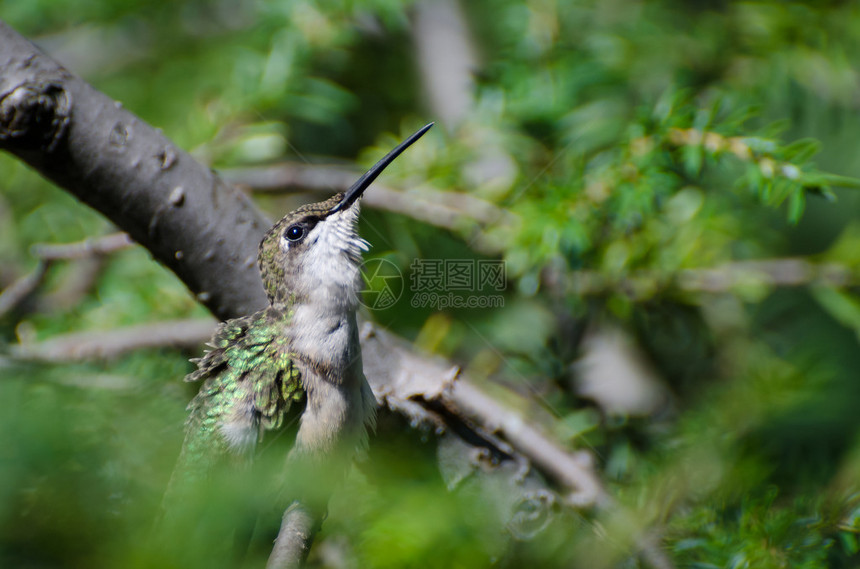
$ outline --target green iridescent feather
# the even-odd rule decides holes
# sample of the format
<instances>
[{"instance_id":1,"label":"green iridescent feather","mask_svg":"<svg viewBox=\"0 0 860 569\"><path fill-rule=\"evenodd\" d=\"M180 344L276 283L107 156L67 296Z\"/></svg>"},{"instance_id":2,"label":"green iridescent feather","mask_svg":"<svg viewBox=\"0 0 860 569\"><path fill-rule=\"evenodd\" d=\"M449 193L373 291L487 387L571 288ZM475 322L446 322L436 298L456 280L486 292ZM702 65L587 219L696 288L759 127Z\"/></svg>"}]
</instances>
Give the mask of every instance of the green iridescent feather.
<instances>
[{"instance_id":1,"label":"green iridescent feather","mask_svg":"<svg viewBox=\"0 0 860 569\"><path fill-rule=\"evenodd\" d=\"M229 456L241 457L250 453L262 432L279 428L283 423L292 403L299 401L304 397L299 371L289 350L288 336L283 332L289 324L291 313L287 310L271 306L252 315L220 323L209 345L212 349L201 358L195 359L198 368L186 377L186 381L202 381L203 385L188 407L190 415L186 424L186 438L167 494L181 493L177 486L185 486L203 479L211 466Z\"/></svg>"}]
</instances>

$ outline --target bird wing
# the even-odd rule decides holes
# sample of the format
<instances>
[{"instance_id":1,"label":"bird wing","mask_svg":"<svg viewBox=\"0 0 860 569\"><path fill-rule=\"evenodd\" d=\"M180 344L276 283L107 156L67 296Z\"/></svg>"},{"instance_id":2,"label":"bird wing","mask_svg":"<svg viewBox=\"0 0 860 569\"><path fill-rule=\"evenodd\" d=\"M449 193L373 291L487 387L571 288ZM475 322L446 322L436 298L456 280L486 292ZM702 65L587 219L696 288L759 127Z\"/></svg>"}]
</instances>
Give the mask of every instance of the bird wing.
<instances>
[{"instance_id":1,"label":"bird wing","mask_svg":"<svg viewBox=\"0 0 860 569\"><path fill-rule=\"evenodd\" d=\"M261 431L275 429L281 426L292 403L301 399L304 394L295 360L289 349L289 339L286 333L290 317L290 313L270 307L252 315L227 321L219 325L209 345L211 349L201 358L196 359L197 369L186 377L186 381L203 381L201 388L189 405L190 415L186 429L189 436L196 432L220 433L221 443L226 444L229 450L246 450L253 447Z\"/></svg>"},{"instance_id":2,"label":"bird wing","mask_svg":"<svg viewBox=\"0 0 860 569\"><path fill-rule=\"evenodd\" d=\"M190 411L183 445L163 499L161 511L156 527L160 539L169 542L175 534L187 535L187 529L221 508L239 513L248 501L239 486L231 485L232 491L227 493L222 483L237 472L246 473L249 465L246 459L254 448L262 432L282 425L292 403L299 401L304 395L298 369L290 352L288 333L290 314L270 307L252 315L228 321L219 325L204 356L194 360L198 368L185 377L186 381L202 381L202 386L188 407ZM205 531L219 531L216 524Z\"/></svg>"}]
</instances>

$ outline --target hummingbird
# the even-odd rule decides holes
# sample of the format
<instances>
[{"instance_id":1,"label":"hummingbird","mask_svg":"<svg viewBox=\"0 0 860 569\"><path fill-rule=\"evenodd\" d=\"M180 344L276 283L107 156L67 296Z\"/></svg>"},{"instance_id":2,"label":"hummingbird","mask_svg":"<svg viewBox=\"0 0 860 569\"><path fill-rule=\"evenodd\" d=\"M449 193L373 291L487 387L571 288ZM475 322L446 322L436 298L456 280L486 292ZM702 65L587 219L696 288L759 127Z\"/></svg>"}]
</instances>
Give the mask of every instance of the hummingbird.
<instances>
[{"instance_id":1,"label":"hummingbird","mask_svg":"<svg viewBox=\"0 0 860 569\"><path fill-rule=\"evenodd\" d=\"M219 324L204 356L194 360L197 368L184 379L203 384L189 405L183 445L163 502L167 509L195 487L204 484L210 470L225 462L246 463L264 434L282 427L290 409L304 402L294 445L287 461L323 470L333 457L341 465L352 461L355 452L367 443L368 429L375 426L376 400L363 373L356 314L361 278L362 254L370 245L356 233L361 195L394 159L433 127L431 122L408 137L366 172L348 190L321 202L304 205L282 217L264 236L259 246L258 263L269 306L253 314Z\"/></svg>"}]
</instances>

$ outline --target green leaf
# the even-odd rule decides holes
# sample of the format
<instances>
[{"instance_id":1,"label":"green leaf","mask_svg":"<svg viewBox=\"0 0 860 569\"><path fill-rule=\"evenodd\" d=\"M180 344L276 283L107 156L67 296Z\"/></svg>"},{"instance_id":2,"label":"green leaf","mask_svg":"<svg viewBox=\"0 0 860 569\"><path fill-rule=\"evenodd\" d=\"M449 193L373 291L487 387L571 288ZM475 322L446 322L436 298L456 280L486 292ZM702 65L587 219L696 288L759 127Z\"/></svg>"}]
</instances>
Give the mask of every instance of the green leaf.
<instances>
[{"instance_id":1,"label":"green leaf","mask_svg":"<svg viewBox=\"0 0 860 569\"><path fill-rule=\"evenodd\" d=\"M848 532L839 532L839 538L844 550L849 554L853 555L860 551L860 546L858 546L858 542L857 537L855 534Z\"/></svg>"},{"instance_id":2,"label":"green leaf","mask_svg":"<svg viewBox=\"0 0 860 569\"><path fill-rule=\"evenodd\" d=\"M700 175L704 158L704 148L700 145L696 145L694 146L684 146L682 149L683 160L685 169L689 175L694 176Z\"/></svg>"},{"instance_id":3,"label":"green leaf","mask_svg":"<svg viewBox=\"0 0 860 569\"><path fill-rule=\"evenodd\" d=\"M804 186L823 186L825 187L834 186L853 189L860 189L860 178L822 172L815 172L804 174L803 179Z\"/></svg>"},{"instance_id":4,"label":"green leaf","mask_svg":"<svg viewBox=\"0 0 860 569\"><path fill-rule=\"evenodd\" d=\"M860 266L860 223L853 222L848 224L836 240L829 250L825 252L824 257L827 261L844 265L851 267L856 267Z\"/></svg>"},{"instance_id":5,"label":"green leaf","mask_svg":"<svg viewBox=\"0 0 860 569\"><path fill-rule=\"evenodd\" d=\"M810 289L813 297L823 309L837 321L845 326L853 329L860 340L860 300L853 296L847 293L830 287L822 286L815 286Z\"/></svg>"},{"instance_id":6,"label":"green leaf","mask_svg":"<svg viewBox=\"0 0 860 569\"><path fill-rule=\"evenodd\" d=\"M796 164L801 164L806 162L813 156L819 152L820 148L820 141L810 138L805 138L793 142L783 147L781 153L784 160L788 162L792 162Z\"/></svg>"},{"instance_id":7,"label":"green leaf","mask_svg":"<svg viewBox=\"0 0 860 569\"><path fill-rule=\"evenodd\" d=\"M805 191L801 188L793 192L790 197L788 216L789 220L792 224L796 224L800 219L805 208Z\"/></svg>"}]
</instances>

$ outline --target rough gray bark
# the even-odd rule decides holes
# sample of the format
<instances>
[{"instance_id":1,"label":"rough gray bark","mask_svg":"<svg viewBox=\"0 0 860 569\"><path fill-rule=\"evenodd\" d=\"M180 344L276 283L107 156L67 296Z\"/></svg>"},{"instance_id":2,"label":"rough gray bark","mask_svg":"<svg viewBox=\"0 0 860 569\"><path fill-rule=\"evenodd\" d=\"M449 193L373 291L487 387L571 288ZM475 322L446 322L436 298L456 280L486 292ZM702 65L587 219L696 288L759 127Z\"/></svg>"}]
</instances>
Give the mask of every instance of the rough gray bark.
<instances>
[{"instance_id":1,"label":"rough gray bark","mask_svg":"<svg viewBox=\"0 0 860 569\"><path fill-rule=\"evenodd\" d=\"M164 135L48 57L4 23L0 21L0 148L17 156L40 173L110 219L151 252L155 258L177 274L202 303L221 319L247 314L265 305L266 300L255 266L257 244L270 223L243 193L221 181L213 172L173 145Z\"/></svg>"},{"instance_id":2,"label":"rough gray bark","mask_svg":"<svg viewBox=\"0 0 860 569\"><path fill-rule=\"evenodd\" d=\"M300 504L296 502L289 506L284 513L281 529L275 541L271 555L267 561L266 569L298 569L305 561L318 526L318 520Z\"/></svg>"}]
</instances>

